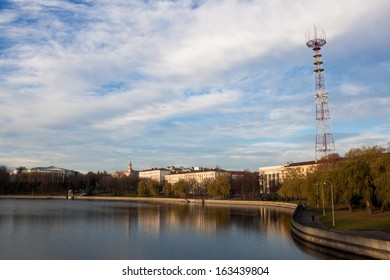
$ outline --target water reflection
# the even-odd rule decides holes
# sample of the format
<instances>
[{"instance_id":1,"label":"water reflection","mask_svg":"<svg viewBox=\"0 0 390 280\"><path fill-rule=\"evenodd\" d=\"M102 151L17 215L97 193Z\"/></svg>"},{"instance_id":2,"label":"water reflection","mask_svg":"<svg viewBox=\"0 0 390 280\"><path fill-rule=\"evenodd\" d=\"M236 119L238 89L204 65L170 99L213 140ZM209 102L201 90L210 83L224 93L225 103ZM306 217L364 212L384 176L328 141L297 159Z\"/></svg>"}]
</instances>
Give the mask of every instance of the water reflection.
<instances>
[{"instance_id":1,"label":"water reflection","mask_svg":"<svg viewBox=\"0 0 390 280\"><path fill-rule=\"evenodd\" d=\"M0 200L0 259L312 259L325 257L305 250L292 239L290 229L291 210L268 207L244 207L210 206L190 204L155 204L127 202L31 200L11 200Z\"/></svg>"}]
</instances>

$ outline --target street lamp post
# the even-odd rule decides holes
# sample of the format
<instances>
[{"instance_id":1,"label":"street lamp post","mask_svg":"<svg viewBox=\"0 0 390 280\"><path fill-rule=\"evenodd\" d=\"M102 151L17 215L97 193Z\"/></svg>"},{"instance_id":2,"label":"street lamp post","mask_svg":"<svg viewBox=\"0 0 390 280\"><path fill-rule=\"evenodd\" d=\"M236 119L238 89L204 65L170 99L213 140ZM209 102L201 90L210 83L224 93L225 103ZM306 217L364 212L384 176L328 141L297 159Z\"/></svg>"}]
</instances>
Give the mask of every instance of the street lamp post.
<instances>
[{"instance_id":1,"label":"street lamp post","mask_svg":"<svg viewBox=\"0 0 390 280\"><path fill-rule=\"evenodd\" d=\"M328 183L331 185L331 195L332 211L332 218L333 226L335 226L334 208L334 199L333 190L333 186L332 182L328 181L324 181L324 186L327 182Z\"/></svg>"}]
</instances>

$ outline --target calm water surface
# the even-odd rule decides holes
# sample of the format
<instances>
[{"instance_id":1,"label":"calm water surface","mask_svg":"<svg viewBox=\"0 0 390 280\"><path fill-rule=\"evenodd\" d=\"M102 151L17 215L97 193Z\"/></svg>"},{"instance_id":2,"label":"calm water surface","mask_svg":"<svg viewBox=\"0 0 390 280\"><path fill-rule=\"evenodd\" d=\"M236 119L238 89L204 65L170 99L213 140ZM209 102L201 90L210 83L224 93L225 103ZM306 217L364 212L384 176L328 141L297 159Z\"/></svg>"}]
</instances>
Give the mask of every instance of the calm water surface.
<instances>
[{"instance_id":1,"label":"calm water surface","mask_svg":"<svg viewBox=\"0 0 390 280\"><path fill-rule=\"evenodd\" d=\"M206 206L191 204L167 204L127 202L89 201L0 199L0 259L41 259L45 260L56 259L108 259L112 260L125 259L184 259L279 259L283 260L296 259L325 259L330 257L315 251L311 251L297 244L291 236L290 227L291 210L267 207L244 207Z\"/></svg>"}]
</instances>

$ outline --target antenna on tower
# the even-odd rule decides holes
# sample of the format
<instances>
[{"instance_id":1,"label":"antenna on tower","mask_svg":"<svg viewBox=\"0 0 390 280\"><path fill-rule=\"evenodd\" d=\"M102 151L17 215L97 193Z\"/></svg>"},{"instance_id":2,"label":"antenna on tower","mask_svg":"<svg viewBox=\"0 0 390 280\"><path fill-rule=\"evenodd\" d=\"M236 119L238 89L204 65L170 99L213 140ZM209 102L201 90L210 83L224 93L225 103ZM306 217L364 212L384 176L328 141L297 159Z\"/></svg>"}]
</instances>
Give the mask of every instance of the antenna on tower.
<instances>
[{"instance_id":1,"label":"antenna on tower","mask_svg":"<svg viewBox=\"0 0 390 280\"><path fill-rule=\"evenodd\" d=\"M334 151L335 149L334 139L331 127L329 110L328 105L328 93L325 87L325 81L323 75L324 70L323 65L322 56L320 52L321 48L326 44L326 36L323 29L321 36L318 36L316 27L314 24L314 38L310 38L310 32L308 32L308 36L306 36L306 45L314 51L314 58L315 88L316 91L314 95L316 108L316 133L315 148L316 158L317 160L320 153L325 157L327 157L329 152Z\"/></svg>"}]
</instances>

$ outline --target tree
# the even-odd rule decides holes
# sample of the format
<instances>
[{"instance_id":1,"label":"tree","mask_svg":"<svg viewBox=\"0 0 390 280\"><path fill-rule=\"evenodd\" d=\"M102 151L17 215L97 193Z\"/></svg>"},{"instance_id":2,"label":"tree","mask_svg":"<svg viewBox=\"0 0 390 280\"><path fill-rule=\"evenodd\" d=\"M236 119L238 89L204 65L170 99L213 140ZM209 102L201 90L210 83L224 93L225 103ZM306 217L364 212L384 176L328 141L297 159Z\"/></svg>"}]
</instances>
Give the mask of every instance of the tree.
<instances>
[{"instance_id":1,"label":"tree","mask_svg":"<svg viewBox=\"0 0 390 280\"><path fill-rule=\"evenodd\" d=\"M165 180L163 187L163 192L166 197L173 197L174 194L172 184L166 181Z\"/></svg>"},{"instance_id":2,"label":"tree","mask_svg":"<svg viewBox=\"0 0 390 280\"><path fill-rule=\"evenodd\" d=\"M379 146L375 145L373 146L363 146L360 148L353 148L348 151L345 156L349 159L365 159L367 160L382 154L385 150L385 149Z\"/></svg>"},{"instance_id":3,"label":"tree","mask_svg":"<svg viewBox=\"0 0 390 280\"><path fill-rule=\"evenodd\" d=\"M147 188L149 195L154 196L155 196L155 197L159 195L159 191L160 191L159 187L159 183L155 180L148 180L147 183Z\"/></svg>"},{"instance_id":4,"label":"tree","mask_svg":"<svg viewBox=\"0 0 390 280\"><path fill-rule=\"evenodd\" d=\"M337 153L333 153L331 154L330 154L326 157L321 158L318 162L318 164L316 170L323 171L327 171L333 169L341 159L340 155Z\"/></svg>"},{"instance_id":5,"label":"tree","mask_svg":"<svg viewBox=\"0 0 390 280\"><path fill-rule=\"evenodd\" d=\"M227 195L229 195L231 187L230 183L229 182L228 175L222 174L224 175L217 176L213 183L211 183L208 187L208 194L212 196L218 197L222 199L225 199Z\"/></svg>"},{"instance_id":6,"label":"tree","mask_svg":"<svg viewBox=\"0 0 390 280\"><path fill-rule=\"evenodd\" d=\"M231 178L230 182L231 188L230 192L232 196L240 197L243 199L254 198L260 194L259 185L259 178L258 174L250 172L251 171L245 171L245 173L239 175L235 178ZM275 184L271 186L272 190L272 191L276 192L277 185Z\"/></svg>"},{"instance_id":7,"label":"tree","mask_svg":"<svg viewBox=\"0 0 390 280\"><path fill-rule=\"evenodd\" d=\"M351 203L352 203L354 197L361 197L364 201L368 211L371 215L372 211L372 199L374 192L373 186L371 182L372 181L370 171L370 167L368 163L362 159L355 159L357 160L348 161L344 162L342 170L343 171L345 186L343 193L344 198L348 200L349 204L349 208L352 209Z\"/></svg>"},{"instance_id":8,"label":"tree","mask_svg":"<svg viewBox=\"0 0 390 280\"><path fill-rule=\"evenodd\" d=\"M8 190L9 184L9 179L10 175L9 174L6 167L4 166L0 166L0 194L4 194L4 190Z\"/></svg>"},{"instance_id":9,"label":"tree","mask_svg":"<svg viewBox=\"0 0 390 280\"><path fill-rule=\"evenodd\" d=\"M181 178L178 182L174 183L172 187L174 196L182 198L184 198L188 197L190 188L190 184L186 181L182 179Z\"/></svg>"},{"instance_id":10,"label":"tree","mask_svg":"<svg viewBox=\"0 0 390 280\"><path fill-rule=\"evenodd\" d=\"M282 184L282 187L279 189L278 194L283 197L291 198L300 200L299 201L300 203L303 198L304 198L303 193L304 195L304 190L303 188L305 184L305 176L301 173L299 172L295 169L289 169L285 179Z\"/></svg>"},{"instance_id":11,"label":"tree","mask_svg":"<svg viewBox=\"0 0 390 280\"><path fill-rule=\"evenodd\" d=\"M372 171L373 167L373 163L377 161L378 158L382 156L385 149L379 146L375 145L373 146L363 146L360 148L354 148L349 150L346 154L347 161L346 165L347 165L345 176L346 174L347 191L349 191L349 195L360 197L364 200L368 212L372 214L372 207L375 190L374 180Z\"/></svg>"},{"instance_id":12,"label":"tree","mask_svg":"<svg viewBox=\"0 0 390 280\"><path fill-rule=\"evenodd\" d=\"M385 207L390 205L390 155L383 155L378 158L373 162L372 166L373 180L375 187L375 194L377 199L381 204L381 212Z\"/></svg>"},{"instance_id":13,"label":"tree","mask_svg":"<svg viewBox=\"0 0 390 280\"><path fill-rule=\"evenodd\" d=\"M92 195L96 191L97 175L94 173L90 171L85 175L86 183L85 194L88 196Z\"/></svg>"},{"instance_id":14,"label":"tree","mask_svg":"<svg viewBox=\"0 0 390 280\"><path fill-rule=\"evenodd\" d=\"M148 195L148 193L147 180L145 179L141 179L138 184L137 192L139 196L144 196Z\"/></svg>"},{"instance_id":15,"label":"tree","mask_svg":"<svg viewBox=\"0 0 390 280\"><path fill-rule=\"evenodd\" d=\"M156 180L148 179L141 179L138 184L137 192L139 196L158 196L159 194L159 184Z\"/></svg>"}]
</instances>

